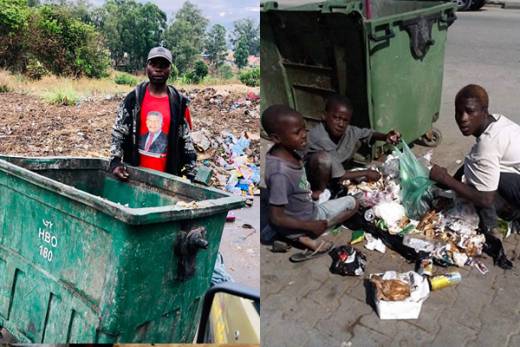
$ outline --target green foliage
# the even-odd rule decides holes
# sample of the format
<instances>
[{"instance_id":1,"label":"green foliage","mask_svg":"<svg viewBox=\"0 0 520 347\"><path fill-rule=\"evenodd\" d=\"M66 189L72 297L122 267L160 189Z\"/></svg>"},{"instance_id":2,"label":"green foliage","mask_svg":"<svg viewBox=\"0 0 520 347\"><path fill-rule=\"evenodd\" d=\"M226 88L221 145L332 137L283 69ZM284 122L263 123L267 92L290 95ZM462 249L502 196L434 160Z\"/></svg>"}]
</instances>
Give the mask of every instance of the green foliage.
<instances>
[{"instance_id":1,"label":"green foliage","mask_svg":"<svg viewBox=\"0 0 520 347\"><path fill-rule=\"evenodd\" d=\"M27 20L29 13L29 8L28 8L25 0L0 0L0 67L3 67L19 71L23 69L23 39L25 36L27 25Z\"/></svg>"},{"instance_id":2,"label":"green foliage","mask_svg":"<svg viewBox=\"0 0 520 347\"><path fill-rule=\"evenodd\" d=\"M11 91L11 90L8 85L4 84L0 84L0 93L6 93Z\"/></svg>"},{"instance_id":3,"label":"green foliage","mask_svg":"<svg viewBox=\"0 0 520 347\"><path fill-rule=\"evenodd\" d=\"M29 22L29 39L26 44L28 49L48 70L57 75L70 75L78 77L83 75L97 78L105 76L110 63L108 53L104 47L102 38L93 26L74 18L67 7L52 5L44 5L36 8Z\"/></svg>"},{"instance_id":4,"label":"green foliage","mask_svg":"<svg viewBox=\"0 0 520 347\"><path fill-rule=\"evenodd\" d=\"M28 62L26 69L25 75L31 79L35 80L39 80L44 76L49 74L49 72L41 63L41 62L36 59L31 58Z\"/></svg>"},{"instance_id":5,"label":"green foliage","mask_svg":"<svg viewBox=\"0 0 520 347\"><path fill-rule=\"evenodd\" d=\"M260 69L261 68L257 67L256 68L245 70L240 73L239 78L241 82L248 86L252 87L259 86L260 82Z\"/></svg>"},{"instance_id":6,"label":"green foliage","mask_svg":"<svg viewBox=\"0 0 520 347\"><path fill-rule=\"evenodd\" d=\"M207 37L205 45L206 52L208 59L213 66L217 68L221 66L225 61L227 49L225 35L226 37L226 28L219 24L215 24L212 28Z\"/></svg>"},{"instance_id":7,"label":"green foliage","mask_svg":"<svg viewBox=\"0 0 520 347\"><path fill-rule=\"evenodd\" d=\"M229 64L225 64L220 67L218 72L219 72L220 77L227 80L233 78L233 74L231 66Z\"/></svg>"},{"instance_id":8,"label":"green foliage","mask_svg":"<svg viewBox=\"0 0 520 347\"><path fill-rule=\"evenodd\" d=\"M77 94L75 90L68 88L58 88L51 92L49 92L43 97L48 103L58 105L62 105L67 106L76 105L80 99L79 95Z\"/></svg>"},{"instance_id":9,"label":"green foliage","mask_svg":"<svg viewBox=\"0 0 520 347\"><path fill-rule=\"evenodd\" d=\"M234 22L234 29L231 35L230 39L236 51L239 45L241 40L245 41L247 46L248 54L254 55L258 56L260 51L260 30L259 26L254 24L253 20L249 19L244 19Z\"/></svg>"},{"instance_id":10,"label":"green foliage","mask_svg":"<svg viewBox=\"0 0 520 347\"><path fill-rule=\"evenodd\" d=\"M197 56L201 53L204 45L206 28L208 23L208 19L202 16L201 10L196 6L187 0L176 14L175 18L164 34L165 44L172 52L175 64L178 69L180 74L186 74L193 66L193 62Z\"/></svg>"},{"instance_id":11,"label":"green foliage","mask_svg":"<svg viewBox=\"0 0 520 347\"><path fill-rule=\"evenodd\" d=\"M234 50L235 63L240 69L246 66L247 64L247 60L249 55L248 44L245 38L243 38L238 41L235 51Z\"/></svg>"},{"instance_id":12,"label":"green foliage","mask_svg":"<svg viewBox=\"0 0 520 347\"><path fill-rule=\"evenodd\" d=\"M27 5L27 0L0 0L0 34L3 35L21 30L26 26L26 22L29 11Z\"/></svg>"},{"instance_id":13,"label":"green foliage","mask_svg":"<svg viewBox=\"0 0 520 347\"><path fill-rule=\"evenodd\" d=\"M195 64L194 69L184 76L192 83L198 84L199 83L207 76L208 72L208 67L203 61L199 60L195 62Z\"/></svg>"},{"instance_id":14,"label":"green foliage","mask_svg":"<svg viewBox=\"0 0 520 347\"><path fill-rule=\"evenodd\" d=\"M125 85L134 86L138 84L138 79L132 75L127 73L119 73L115 76L114 81L115 83L121 85Z\"/></svg>"},{"instance_id":15,"label":"green foliage","mask_svg":"<svg viewBox=\"0 0 520 347\"><path fill-rule=\"evenodd\" d=\"M145 66L148 52L152 47L159 46L164 31L166 27L166 14L162 11L156 5L149 2L142 4L132 0L107 0L103 7L95 11L92 16L93 20L103 33L106 39L107 45L111 53L111 57L115 63L116 67L127 66L127 70L132 71L140 70Z\"/></svg>"},{"instance_id":16,"label":"green foliage","mask_svg":"<svg viewBox=\"0 0 520 347\"><path fill-rule=\"evenodd\" d=\"M177 80L179 76L179 72L177 68L173 63L171 66L171 70L170 75L167 82L169 84L174 84L176 80Z\"/></svg>"}]
</instances>

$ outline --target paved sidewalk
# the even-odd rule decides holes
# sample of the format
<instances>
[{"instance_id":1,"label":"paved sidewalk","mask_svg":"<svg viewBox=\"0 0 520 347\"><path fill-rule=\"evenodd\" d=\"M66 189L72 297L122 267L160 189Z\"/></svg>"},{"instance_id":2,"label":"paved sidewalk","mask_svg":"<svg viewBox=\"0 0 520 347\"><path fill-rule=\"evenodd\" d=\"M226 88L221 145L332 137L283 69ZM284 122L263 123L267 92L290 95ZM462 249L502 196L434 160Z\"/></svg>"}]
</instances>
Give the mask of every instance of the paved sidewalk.
<instances>
[{"instance_id":1,"label":"paved sidewalk","mask_svg":"<svg viewBox=\"0 0 520 347\"><path fill-rule=\"evenodd\" d=\"M367 267L364 277L343 277L329 273L331 259L328 255L305 263L293 264L287 259L296 249L292 249L287 253L271 253L268 246L262 246L261 252L262 264L261 270L262 312L262 346L270 347L295 346L319 347L332 346L441 346L520 346L520 267L520 235L512 235L504 243L508 256L513 259L514 269L507 271L493 266L491 257L484 256L483 262L490 270L485 276L472 267L450 268L433 267L436 272L460 271L463 281L458 285L433 292L423 305L420 317L416 320L380 320L371 306L367 302L364 280L369 274L388 270L405 271L413 270L415 264L410 264L398 254L387 249L386 254L365 250L362 244L354 245L367 255ZM336 243L346 243L350 238L350 230L335 238Z\"/></svg>"}]
</instances>

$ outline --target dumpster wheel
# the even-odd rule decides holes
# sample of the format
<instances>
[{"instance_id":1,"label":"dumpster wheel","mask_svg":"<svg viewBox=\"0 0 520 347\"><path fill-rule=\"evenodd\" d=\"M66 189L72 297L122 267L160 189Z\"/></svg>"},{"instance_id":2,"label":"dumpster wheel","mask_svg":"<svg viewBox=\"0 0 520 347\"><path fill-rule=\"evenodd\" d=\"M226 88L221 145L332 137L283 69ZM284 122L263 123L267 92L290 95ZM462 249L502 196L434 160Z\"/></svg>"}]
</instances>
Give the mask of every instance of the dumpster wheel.
<instances>
[{"instance_id":1,"label":"dumpster wheel","mask_svg":"<svg viewBox=\"0 0 520 347\"><path fill-rule=\"evenodd\" d=\"M442 134L440 130L436 128L432 127L429 131L422 136L421 137L418 141L418 143L424 146L431 147L436 147L441 143L442 139Z\"/></svg>"}]
</instances>

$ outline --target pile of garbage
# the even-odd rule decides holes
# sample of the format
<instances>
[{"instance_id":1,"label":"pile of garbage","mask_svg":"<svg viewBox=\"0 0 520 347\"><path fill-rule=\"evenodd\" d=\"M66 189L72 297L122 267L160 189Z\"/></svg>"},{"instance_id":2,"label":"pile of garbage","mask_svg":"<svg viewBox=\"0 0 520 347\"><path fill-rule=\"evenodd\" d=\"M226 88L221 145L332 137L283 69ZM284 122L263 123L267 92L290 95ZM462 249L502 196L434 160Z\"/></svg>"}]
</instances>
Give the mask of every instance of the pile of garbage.
<instances>
[{"instance_id":1,"label":"pile of garbage","mask_svg":"<svg viewBox=\"0 0 520 347\"><path fill-rule=\"evenodd\" d=\"M361 206L366 208L364 215L366 221L374 224L377 228L390 234L401 236L404 245L414 249L417 253L422 252L423 257L432 258L436 264L443 266L455 265L461 267L468 265L477 267L481 272L485 265L474 259L481 254L486 240L484 235L478 233L478 216L472 204L457 198L450 192L443 191L430 185L422 194L430 194L422 203L427 209L417 220L411 217L417 209L412 211L403 204L404 185L398 156L391 154L381 166L371 168L380 172L382 178L375 182L355 184L349 181L343 182L349 193L357 198ZM374 248L374 240L365 236L368 242L367 248ZM421 158L422 162L428 165L431 155L427 154L427 158ZM417 189L417 186L411 188Z\"/></svg>"},{"instance_id":2,"label":"pile of garbage","mask_svg":"<svg viewBox=\"0 0 520 347\"><path fill-rule=\"evenodd\" d=\"M408 247L417 256L416 269L405 273L398 273L394 271L370 275L369 280L373 289L372 297L377 313L381 319L415 319L419 317L422 304L428 297L431 291L458 284L462 279L459 272L452 272L434 275L433 263L442 266L475 266L483 275L489 271L478 258L482 253L487 237L478 233L479 217L473 205L464 200L457 198L453 192L442 190L429 181L427 168L430 164L431 153L417 160L406 145L402 152L397 150L386 158L384 163L369 168L381 173L381 178L375 182L364 182L358 183L347 180L342 183L348 192L356 198L364 209L364 218L368 225L372 225L380 232L378 236L387 238ZM384 253L386 248L382 240L371 234L360 230L353 232L351 245L366 240L365 248ZM361 275L361 273L348 273L348 275ZM414 204L406 204L411 198ZM351 253L356 255L357 250L352 249ZM333 258L333 265L339 261Z\"/></svg>"},{"instance_id":3,"label":"pile of garbage","mask_svg":"<svg viewBox=\"0 0 520 347\"><path fill-rule=\"evenodd\" d=\"M225 91L218 91L213 88L194 89L186 93L191 100L190 109L192 113L193 125L192 138L198 154L199 165L204 166L212 172L211 180L205 183L247 198L259 193L258 186L260 181L259 124L260 115L259 108L259 95L252 91L245 93L236 93Z\"/></svg>"}]
</instances>

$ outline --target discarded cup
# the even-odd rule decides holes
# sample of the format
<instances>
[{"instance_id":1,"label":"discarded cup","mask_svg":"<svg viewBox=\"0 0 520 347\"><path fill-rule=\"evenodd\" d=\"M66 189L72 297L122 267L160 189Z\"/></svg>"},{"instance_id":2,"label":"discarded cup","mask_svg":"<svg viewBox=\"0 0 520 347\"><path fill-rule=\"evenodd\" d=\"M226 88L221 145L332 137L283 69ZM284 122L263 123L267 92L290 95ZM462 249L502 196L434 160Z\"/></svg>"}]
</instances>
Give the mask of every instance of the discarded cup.
<instances>
[{"instance_id":1,"label":"discarded cup","mask_svg":"<svg viewBox=\"0 0 520 347\"><path fill-rule=\"evenodd\" d=\"M430 284L432 291L444 288L455 285L461 282L461 274L458 272L452 272L442 275L435 276L431 278L430 279Z\"/></svg>"}]
</instances>

